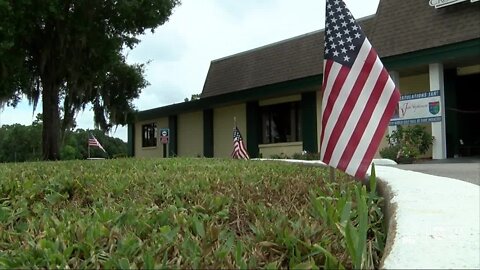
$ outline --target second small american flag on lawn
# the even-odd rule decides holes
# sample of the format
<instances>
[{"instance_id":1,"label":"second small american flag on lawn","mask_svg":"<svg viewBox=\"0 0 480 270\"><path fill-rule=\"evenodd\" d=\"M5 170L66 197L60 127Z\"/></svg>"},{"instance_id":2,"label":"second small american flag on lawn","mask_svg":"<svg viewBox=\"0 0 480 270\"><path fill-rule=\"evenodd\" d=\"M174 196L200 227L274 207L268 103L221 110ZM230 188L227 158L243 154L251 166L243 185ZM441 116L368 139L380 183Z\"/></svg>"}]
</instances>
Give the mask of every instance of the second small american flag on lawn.
<instances>
[{"instance_id":1,"label":"second small american flag on lawn","mask_svg":"<svg viewBox=\"0 0 480 270\"><path fill-rule=\"evenodd\" d=\"M363 178L383 137L390 119L399 100L400 95L398 90L384 67L375 51L343 1L337 0L327 0L326 5L325 48L322 109L321 158L323 162L358 178Z\"/></svg>"},{"instance_id":2,"label":"second small american flag on lawn","mask_svg":"<svg viewBox=\"0 0 480 270\"><path fill-rule=\"evenodd\" d=\"M104 151L105 153L106 151L103 147L95 137L93 134L91 134L89 135L88 146L90 146L97 147Z\"/></svg>"},{"instance_id":3,"label":"second small american flag on lawn","mask_svg":"<svg viewBox=\"0 0 480 270\"><path fill-rule=\"evenodd\" d=\"M238 127L235 126L233 130L233 148L232 157L238 159L249 159L249 155L248 154L244 144L243 139L239 130Z\"/></svg>"}]
</instances>

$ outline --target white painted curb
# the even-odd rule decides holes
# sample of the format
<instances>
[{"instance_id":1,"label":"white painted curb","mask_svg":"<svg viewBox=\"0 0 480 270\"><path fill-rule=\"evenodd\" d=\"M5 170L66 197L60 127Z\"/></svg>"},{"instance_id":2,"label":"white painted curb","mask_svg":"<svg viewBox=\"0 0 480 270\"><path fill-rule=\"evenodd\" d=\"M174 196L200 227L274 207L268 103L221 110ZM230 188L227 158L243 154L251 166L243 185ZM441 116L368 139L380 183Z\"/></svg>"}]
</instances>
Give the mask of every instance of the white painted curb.
<instances>
[{"instance_id":1,"label":"white painted curb","mask_svg":"<svg viewBox=\"0 0 480 270\"><path fill-rule=\"evenodd\" d=\"M393 165L397 163L389 160L374 160L379 191L385 199L385 207L384 211L387 218L388 228L387 242L381 268L392 269L480 269L480 186L454 179L403 170L389 166L378 166L382 165ZM308 165L325 166L321 161L284 160L277 160Z\"/></svg>"},{"instance_id":2,"label":"white painted curb","mask_svg":"<svg viewBox=\"0 0 480 270\"><path fill-rule=\"evenodd\" d=\"M386 249L381 267L387 269L417 269L421 268L434 269L480 269L480 186L454 179L436 176L385 166L376 166L376 173L379 185L379 190L386 199L386 213L389 226L388 235L390 246Z\"/></svg>"}]
</instances>

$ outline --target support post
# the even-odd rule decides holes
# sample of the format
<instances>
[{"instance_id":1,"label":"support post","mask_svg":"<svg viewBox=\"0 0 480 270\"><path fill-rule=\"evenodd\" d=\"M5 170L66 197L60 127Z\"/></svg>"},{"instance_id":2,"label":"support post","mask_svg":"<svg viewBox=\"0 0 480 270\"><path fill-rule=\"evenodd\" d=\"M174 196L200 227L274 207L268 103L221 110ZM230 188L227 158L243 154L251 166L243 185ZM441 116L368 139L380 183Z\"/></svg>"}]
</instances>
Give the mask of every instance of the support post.
<instances>
[{"instance_id":1,"label":"support post","mask_svg":"<svg viewBox=\"0 0 480 270\"><path fill-rule=\"evenodd\" d=\"M396 71L390 71L390 76L398 89L400 90L400 76L398 72ZM393 132L397 130L397 126L388 126L388 134L391 135L392 135ZM396 106L398 106L397 104Z\"/></svg>"},{"instance_id":2,"label":"support post","mask_svg":"<svg viewBox=\"0 0 480 270\"><path fill-rule=\"evenodd\" d=\"M446 139L445 116L445 97L444 82L444 78L443 63L434 63L429 65L430 91L440 90L440 107L442 118L442 122L436 122L432 123L432 135L435 138L433 143L432 150L432 159L446 159Z\"/></svg>"}]
</instances>

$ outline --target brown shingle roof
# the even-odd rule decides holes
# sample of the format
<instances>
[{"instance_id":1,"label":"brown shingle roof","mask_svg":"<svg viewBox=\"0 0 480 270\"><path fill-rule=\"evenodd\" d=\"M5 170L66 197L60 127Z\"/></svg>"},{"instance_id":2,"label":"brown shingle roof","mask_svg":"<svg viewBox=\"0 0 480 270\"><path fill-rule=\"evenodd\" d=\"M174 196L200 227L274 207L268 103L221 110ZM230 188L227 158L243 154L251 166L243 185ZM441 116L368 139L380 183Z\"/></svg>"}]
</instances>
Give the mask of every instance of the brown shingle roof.
<instances>
[{"instance_id":1,"label":"brown shingle roof","mask_svg":"<svg viewBox=\"0 0 480 270\"><path fill-rule=\"evenodd\" d=\"M480 2L472 3L468 1L461 3L438 9L430 6L428 0L381 0L379 6L376 16L376 21L369 36L369 39L381 57L392 56L434 47L475 39L480 37Z\"/></svg>"},{"instance_id":2,"label":"brown shingle roof","mask_svg":"<svg viewBox=\"0 0 480 270\"><path fill-rule=\"evenodd\" d=\"M480 11L480 2L472 3L466 2L440 9L429 6L428 0L381 0L376 15L359 20L360 25L381 57L391 56L473 39L480 38ZM212 61L201 96L206 97L229 93L321 74L323 65L323 54L324 34L323 30L314 32L221 59Z\"/></svg>"},{"instance_id":3,"label":"brown shingle roof","mask_svg":"<svg viewBox=\"0 0 480 270\"><path fill-rule=\"evenodd\" d=\"M322 71L323 34L316 33L312 33L272 45L218 60L212 61L203 90L202 97L210 96L232 92L275 83L318 74Z\"/></svg>"}]
</instances>

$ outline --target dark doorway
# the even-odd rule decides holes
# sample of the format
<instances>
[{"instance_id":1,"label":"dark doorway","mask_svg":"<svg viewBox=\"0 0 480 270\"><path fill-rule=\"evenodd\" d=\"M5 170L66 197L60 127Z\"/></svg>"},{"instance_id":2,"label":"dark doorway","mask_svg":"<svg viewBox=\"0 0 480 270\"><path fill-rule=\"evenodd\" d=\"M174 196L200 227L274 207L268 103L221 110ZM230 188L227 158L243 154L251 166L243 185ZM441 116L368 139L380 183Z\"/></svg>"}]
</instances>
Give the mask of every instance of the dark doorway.
<instances>
[{"instance_id":1,"label":"dark doorway","mask_svg":"<svg viewBox=\"0 0 480 270\"><path fill-rule=\"evenodd\" d=\"M460 76L456 74L454 79L446 93L447 145L447 153L449 157L465 157L480 156L480 74L475 74ZM446 88L450 83L446 81Z\"/></svg>"}]
</instances>

